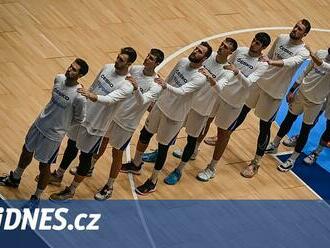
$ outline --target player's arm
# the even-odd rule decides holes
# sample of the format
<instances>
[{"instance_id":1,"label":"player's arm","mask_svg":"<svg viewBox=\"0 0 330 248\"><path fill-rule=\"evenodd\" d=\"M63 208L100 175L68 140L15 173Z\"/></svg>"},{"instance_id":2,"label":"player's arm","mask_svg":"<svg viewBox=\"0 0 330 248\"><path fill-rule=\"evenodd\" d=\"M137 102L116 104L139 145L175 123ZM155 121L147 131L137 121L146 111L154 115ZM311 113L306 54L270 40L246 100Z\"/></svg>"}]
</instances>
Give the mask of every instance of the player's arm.
<instances>
[{"instance_id":1,"label":"player's arm","mask_svg":"<svg viewBox=\"0 0 330 248\"><path fill-rule=\"evenodd\" d=\"M178 95L182 96L193 93L197 91L204 85L206 78L204 77L197 77L199 78L195 78L189 82L177 88L170 85L165 82L166 83L164 83L159 80L155 81L164 89L166 89L175 94Z\"/></svg>"},{"instance_id":2,"label":"player's arm","mask_svg":"<svg viewBox=\"0 0 330 248\"><path fill-rule=\"evenodd\" d=\"M85 120L86 116L86 99L82 97L76 97L73 103L73 112L72 125L76 124L80 124L81 123Z\"/></svg>"},{"instance_id":3,"label":"player's arm","mask_svg":"<svg viewBox=\"0 0 330 248\"><path fill-rule=\"evenodd\" d=\"M143 93L139 90L135 91L135 93L134 94L139 105L151 104L149 103L154 102L158 99L158 98L162 89L158 84L153 84L149 90L145 93Z\"/></svg>"}]
</instances>

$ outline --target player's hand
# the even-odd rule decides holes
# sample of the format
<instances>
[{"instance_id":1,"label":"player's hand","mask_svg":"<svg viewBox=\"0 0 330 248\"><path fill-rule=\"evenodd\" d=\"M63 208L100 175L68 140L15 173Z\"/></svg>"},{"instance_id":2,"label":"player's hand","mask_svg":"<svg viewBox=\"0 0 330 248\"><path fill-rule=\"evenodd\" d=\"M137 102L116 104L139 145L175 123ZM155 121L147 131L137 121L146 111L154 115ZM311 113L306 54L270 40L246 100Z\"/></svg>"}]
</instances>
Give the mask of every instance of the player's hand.
<instances>
[{"instance_id":1,"label":"player's hand","mask_svg":"<svg viewBox=\"0 0 330 248\"><path fill-rule=\"evenodd\" d=\"M294 99L295 93L293 92L289 92L286 97L286 100L289 104L292 103L293 99Z\"/></svg>"},{"instance_id":2,"label":"player's hand","mask_svg":"<svg viewBox=\"0 0 330 248\"><path fill-rule=\"evenodd\" d=\"M198 73L199 72L208 78L211 77L212 77L212 76L206 68L202 67L198 69Z\"/></svg>"},{"instance_id":3,"label":"player's hand","mask_svg":"<svg viewBox=\"0 0 330 248\"><path fill-rule=\"evenodd\" d=\"M126 76L126 78L125 79L131 83L135 91L136 90L138 89L138 83L136 79L134 77L130 76Z\"/></svg>"},{"instance_id":4,"label":"player's hand","mask_svg":"<svg viewBox=\"0 0 330 248\"><path fill-rule=\"evenodd\" d=\"M167 83L162 78L158 77L157 76L154 80L154 82L161 86L164 90L165 89L167 88Z\"/></svg>"},{"instance_id":5,"label":"player's hand","mask_svg":"<svg viewBox=\"0 0 330 248\"><path fill-rule=\"evenodd\" d=\"M77 91L79 93L92 101L97 101L97 95L96 95L88 90L84 88L78 88Z\"/></svg>"},{"instance_id":6,"label":"player's hand","mask_svg":"<svg viewBox=\"0 0 330 248\"><path fill-rule=\"evenodd\" d=\"M259 60L259 61L269 63L270 59L267 55L264 55L260 57Z\"/></svg>"},{"instance_id":7,"label":"player's hand","mask_svg":"<svg viewBox=\"0 0 330 248\"><path fill-rule=\"evenodd\" d=\"M226 65L222 67L226 70L230 70L233 71L233 72L236 76L239 72L238 68L233 64L228 64L230 65Z\"/></svg>"}]
</instances>

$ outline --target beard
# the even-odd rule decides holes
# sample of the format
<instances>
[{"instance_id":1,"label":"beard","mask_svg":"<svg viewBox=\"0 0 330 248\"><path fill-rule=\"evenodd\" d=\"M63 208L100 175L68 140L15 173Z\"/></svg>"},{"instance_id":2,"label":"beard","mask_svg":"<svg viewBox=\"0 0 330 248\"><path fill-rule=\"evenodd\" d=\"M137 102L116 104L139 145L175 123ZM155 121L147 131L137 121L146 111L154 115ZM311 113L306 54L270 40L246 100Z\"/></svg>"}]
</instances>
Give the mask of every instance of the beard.
<instances>
[{"instance_id":1,"label":"beard","mask_svg":"<svg viewBox=\"0 0 330 248\"><path fill-rule=\"evenodd\" d=\"M296 36L295 36L293 32L289 32L291 33L289 35L291 39L295 40L299 40L300 39Z\"/></svg>"},{"instance_id":2,"label":"beard","mask_svg":"<svg viewBox=\"0 0 330 248\"><path fill-rule=\"evenodd\" d=\"M190 54L188 58L190 62L195 63L200 63L203 59L204 58L200 58L200 59L195 57L193 54Z\"/></svg>"}]
</instances>

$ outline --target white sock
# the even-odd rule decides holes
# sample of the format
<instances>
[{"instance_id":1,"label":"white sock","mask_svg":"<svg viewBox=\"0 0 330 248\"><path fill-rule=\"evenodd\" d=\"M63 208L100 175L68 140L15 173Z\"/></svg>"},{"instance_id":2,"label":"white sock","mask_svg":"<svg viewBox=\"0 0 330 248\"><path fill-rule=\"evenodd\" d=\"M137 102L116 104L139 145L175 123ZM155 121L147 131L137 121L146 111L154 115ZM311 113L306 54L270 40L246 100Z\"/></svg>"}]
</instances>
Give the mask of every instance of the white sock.
<instances>
[{"instance_id":1,"label":"white sock","mask_svg":"<svg viewBox=\"0 0 330 248\"><path fill-rule=\"evenodd\" d=\"M158 179L158 175L160 174L160 170L158 170L154 169L152 174L150 178L153 183L156 184Z\"/></svg>"},{"instance_id":2,"label":"white sock","mask_svg":"<svg viewBox=\"0 0 330 248\"><path fill-rule=\"evenodd\" d=\"M14 170L13 175L13 177L16 179L20 179L25 169L18 167Z\"/></svg>"},{"instance_id":3,"label":"white sock","mask_svg":"<svg viewBox=\"0 0 330 248\"><path fill-rule=\"evenodd\" d=\"M276 136L273 141L273 144L276 146L274 147L278 147L282 138L278 137L279 136Z\"/></svg>"},{"instance_id":4,"label":"white sock","mask_svg":"<svg viewBox=\"0 0 330 248\"><path fill-rule=\"evenodd\" d=\"M216 160L212 159L209 165L209 167L213 169L214 171L216 168L217 164L219 160Z\"/></svg>"},{"instance_id":5,"label":"white sock","mask_svg":"<svg viewBox=\"0 0 330 248\"><path fill-rule=\"evenodd\" d=\"M136 150L135 156L133 161L134 165L138 167L142 162L142 158L143 152Z\"/></svg>"},{"instance_id":6,"label":"white sock","mask_svg":"<svg viewBox=\"0 0 330 248\"><path fill-rule=\"evenodd\" d=\"M181 172L187 163L187 162L180 161L180 162L177 168L175 169L177 169Z\"/></svg>"},{"instance_id":7,"label":"white sock","mask_svg":"<svg viewBox=\"0 0 330 248\"><path fill-rule=\"evenodd\" d=\"M289 159L293 160L294 161L299 157L300 153L295 151L294 151L292 155L291 155Z\"/></svg>"},{"instance_id":8,"label":"white sock","mask_svg":"<svg viewBox=\"0 0 330 248\"><path fill-rule=\"evenodd\" d=\"M76 190L80 183L75 181L76 180L73 180L70 186L69 187L69 188L72 194L73 193L74 194Z\"/></svg>"},{"instance_id":9,"label":"white sock","mask_svg":"<svg viewBox=\"0 0 330 248\"><path fill-rule=\"evenodd\" d=\"M64 174L66 170L59 167L56 171L56 176L58 177L62 177Z\"/></svg>"},{"instance_id":10,"label":"white sock","mask_svg":"<svg viewBox=\"0 0 330 248\"><path fill-rule=\"evenodd\" d=\"M193 154L197 155L198 153L199 147L201 143L197 142L196 143L196 147L195 145L194 153Z\"/></svg>"},{"instance_id":11,"label":"white sock","mask_svg":"<svg viewBox=\"0 0 330 248\"><path fill-rule=\"evenodd\" d=\"M109 187L110 188L112 189L113 188L113 184L115 180L115 178L113 178L109 177L107 184Z\"/></svg>"},{"instance_id":12,"label":"white sock","mask_svg":"<svg viewBox=\"0 0 330 248\"><path fill-rule=\"evenodd\" d=\"M37 188L34 194L39 200L41 196L41 194L42 194L44 190Z\"/></svg>"},{"instance_id":13,"label":"white sock","mask_svg":"<svg viewBox=\"0 0 330 248\"><path fill-rule=\"evenodd\" d=\"M318 147L312 152L314 153L318 156L322 151L324 148L322 145L318 145Z\"/></svg>"}]
</instances>

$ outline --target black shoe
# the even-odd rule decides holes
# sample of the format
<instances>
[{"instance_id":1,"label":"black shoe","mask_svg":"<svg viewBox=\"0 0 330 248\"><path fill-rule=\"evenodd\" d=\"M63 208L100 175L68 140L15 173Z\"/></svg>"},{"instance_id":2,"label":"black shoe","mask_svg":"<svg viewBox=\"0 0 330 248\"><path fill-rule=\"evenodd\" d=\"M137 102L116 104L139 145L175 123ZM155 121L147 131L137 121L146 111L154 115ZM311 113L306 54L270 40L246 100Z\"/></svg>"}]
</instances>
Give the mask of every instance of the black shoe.
<instances>
[{"instance_id":1,"label":"black shoe","mask_svg":"<svg viewBox=\"0 0 330 248\"><path fill-rule=\"evenodd\" d=\"M39 197L38 199L35 195L32 195L29 201L28 201L21 207L22 211L24 209L30 209L31 213L32 212L39 206L40 201Z\"/></svg>"},{"instance_id":2,"label":"black shoe","mask_svg":"<svg viewBox=\"0 0 330 248\"><path fill-rule=\"evenodd\" d=\"M135 189L135 192L140 195L145 195L156 191L156 184L155 184L150 180L152 179L148 179L144 184L140 186Z\"/></svg>"},{"instance_id":3,"label":"black shoe","mask_svg":"<svg viewBox=\"0 0 330 248\"><path fill-rule=\"evenodd\" d=\"M129 162L129 163L122 164L122 166L120 170L120 172L127 173L131 173L136 175L140 175L141 174L141 170L143 163L143 162L138 166L136 166L133 162Z\"/></svg>"},{"instance_id":4,"label":"black shoe","mask_svg":"<svg viewBox=\"0 0 330 248\"><path fill-rule=\"evenodd\" d=\"M5 176L0 177L0 186L5 186L14 188L18 188L19 185L21 180L19 177L19 179L15 179L13 175L13 171L10 171L10 174Z\"/></svg>"}]
</instances>

